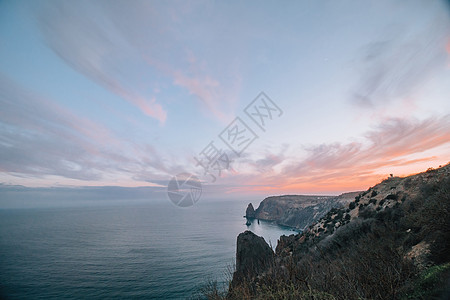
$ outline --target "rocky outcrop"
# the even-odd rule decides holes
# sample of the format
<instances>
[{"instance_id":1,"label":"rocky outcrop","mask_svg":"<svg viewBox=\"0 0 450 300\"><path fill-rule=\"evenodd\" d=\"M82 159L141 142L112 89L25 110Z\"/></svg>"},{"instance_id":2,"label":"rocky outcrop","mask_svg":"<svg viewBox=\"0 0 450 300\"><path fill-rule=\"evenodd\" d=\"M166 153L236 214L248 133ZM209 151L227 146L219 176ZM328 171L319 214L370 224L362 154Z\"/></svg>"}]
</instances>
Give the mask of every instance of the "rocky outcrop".
<instances>
[{"instance_id":1,"label":"rocky outcrop","mask_svg":"<svg viewBox=\"0 0 450 300\"><path fill-rule=\"evenodd\" d=\"M292 195L274 196L266 198L261 202L255 213L255 217L262 220L273 221L280 225L291 227L301 230L303 230L313 223L319 220L328 211L333 208L344 206L351 202L359 192L354 192L350 193L346 193L338 196L320 196L298 195Z\"/></svg>"},{"instance_id":2,"label":"rocky outcrop","mask_svg":"<svg viewBox=\"0 0 450 300\"><path fill-rule=\"evenodd\" d=\"M445 229L450 228L449 210L450 204L450 164L438 169L430 169L425 172L403 178L391 176L378 184L361 193L343 194L339 200L329 197L323 201L340 201L347 202L346 206L331 209L321 218L300 233L280 237L275 255L264 240L249 231L240 234L238 238L236 260L236 270L227 295L228 299L242 299L242 294L251 299L265 299L267 291L282 298L289 298L293 295L325 295L333 296L337 299L367 299L377 295L375 299L400 299L407 295L423 295L422 299L430 299L443 294L442 299L448 299L445 283L449 282L450 258L450 231ZM295 202L292 198L303 199L315 196L282 196L266 198L256 211L256 217L275 218L277 222L290 212L297 210L296 214L307 211L313 205L314 199ZM425 289L423 274L431 274L432 271L436 279L433 283L428 282ZM393 281L397 282L396 286L391 285ZM277 200L281 208L276 207ZM390 278L384 281L379 278ZM309 206L304 204L310 200Z\"/></svg>"},{"instance_id":3,"label":"rocky outcrop","mask_svg":"<svg viewBox=\"0 0 450 300\"><path fill-rule=\"evenodd\" d=\"M367 218L381 212L389 211L402 204L405 200L415 198L431 186L435 185L440 186L450 175L450 164L438 169L429 169L425 172L401 178L392 176L388 177L380 183L363 192L357 193L353 200L349 202L347 206L339 209L332 209L322 217L319 221L314 223L309 230L309 234L318 236L324 233L328 234L332 233L352 220L359 218Z\"/></svg>"},{"instance_id":4,"label":"rocky outcrop","mask_svg":"<svg viewBox=\"0 0 450 300\"><path fill-rule=\"evenodd\" d=\"M254 219L255 217L255 211L253 206L250 202L246 210L246 214L245 217L247 218Z\"/></svg>"},{"instance_id":5,"label":"rocky outcrop","mask_svg":"<svg viewBox=\"0 0 450 300\"><path fill-rule=\"evenodd\" d=\"M236 282L240 281L243 277L253 277L261 274L271 266L274 254L272 250L262 237L256 235L250 231L246 231L238 235L237 239L236 262L236 270L233 276L233 281Z\"/></svg>"},{"instance_id":6,"label":"rocky outcrop","mask_svg":"<svg viewBox=\"0 0 450 300\"><path fill-rule=\"evenodd\" d=\"M449 198L449 192L440 192L447 196L436 199L434 204L430 204L433 195L441 189L450 190L450 164L438 169L429 169L425 172L402 178L391 176L374 186L363 192L357 193L348 193L340 196L344 197L352 196L353 200L343 207L331 209L317 221L313 223L301 234L280 237L276 250L276 255L286 257L299 252L301 248L306 249L310 247L305 242L315 240L313 244L320 240L324 243L337 235L341 239L344 232L353 230L363 232L367 231L365 227L371 219L379 222L387 218L389 222L395 221L395 225L402 224L409 224L410 228L402 228L402 234L408 237L404 239L414 239L415 243L404 248L406 252L405 257L413 261L416 266L422 269L430 264L430 245L440 241L432 234L421 234L417 232L425 232L428 227L435 228L439 232L444 223L446 211L441 208ZM423 214L418 212L418 207L422 207L428 214ZM402 223L397 220L404 218Z\"/></svg>"}]
</instances>

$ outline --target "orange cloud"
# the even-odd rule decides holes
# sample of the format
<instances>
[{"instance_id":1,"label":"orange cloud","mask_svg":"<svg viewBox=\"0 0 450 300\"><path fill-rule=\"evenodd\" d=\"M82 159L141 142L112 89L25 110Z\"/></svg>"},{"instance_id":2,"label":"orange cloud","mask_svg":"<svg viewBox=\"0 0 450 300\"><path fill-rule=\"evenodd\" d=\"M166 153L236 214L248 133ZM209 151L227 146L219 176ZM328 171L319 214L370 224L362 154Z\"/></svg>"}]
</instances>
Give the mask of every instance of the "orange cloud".
<instances>
[{"instance_id":1,"label":"orange cloud","mask_svg":"<svg viewBox=\"0 0 450 300\"><path fill-rule=\"evenodd\" d=\"M295 162L294 158L286 158L281 154L277 156L269 155L274 162L285 161L283 170L274 173L272 169L257 168L257 174L240 175L232 180L243 184L234 191L264 194L337 194L348 191L364 190L374 185L392 173L398 176L403 176L422 171L431 166L436 167L440 164L447 163L450 149L441 147L450 144L450 119L448 115L440 118L430 118L422 121L393 119L385 122L374 130L366 134L366 142L354 142L346 144L337 143L320 145L306 149L308 153L304 159L299 159ZM250 162L247 167L254 170L255 165ZM432 149L433 155L428 154ZM289 159L289 163L284 160Z\"/></svg>"}]
</instances>

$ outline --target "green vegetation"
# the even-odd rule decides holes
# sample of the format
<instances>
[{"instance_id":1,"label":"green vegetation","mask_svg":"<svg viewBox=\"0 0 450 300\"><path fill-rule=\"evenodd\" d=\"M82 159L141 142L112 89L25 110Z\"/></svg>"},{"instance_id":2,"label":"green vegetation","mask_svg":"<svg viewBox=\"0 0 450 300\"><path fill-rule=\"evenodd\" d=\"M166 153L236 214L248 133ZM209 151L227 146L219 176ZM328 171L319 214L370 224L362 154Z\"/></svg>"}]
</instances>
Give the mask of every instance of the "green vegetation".
<instances>
[{"instance_id":1,"label":"green vegetation","mask_svg":"<svg viewBox=\"0 0 450 300\"><path fill-rule=\"evenodd\" d=\"M228 293L223 290L219 292L216 284L203 294L203 298L212 299L384 299L430 299L439 298L445 290L450 274L450 178L441 178L437 181L424 181L420 178L407 181L415 190L414 197L404 192L399 191L395 194L390 194L380 201L377 210L366 202L376 204L376 199L371 199L364 203L359 203L359 216L351 219L345 209L332 209L321 221L325 229L317 227L318 237L315 232L309 231L286 240L282 248L278 249L271 268L261 274L238 281L230 282ZM366 194L372 196L375 190L358 195L349 205L350 210L354 209ZM389 206L381 207L389 199Z\"/></svg>"},{"instance_id":2,"label":"green vegetation","mask_svg":"<svg viewBox=\"0 0 450 300\"><path fill-rule=\"evenodd\" d=\"M446 263L441 265L433 266L423 271L416 279L411 285L408 291L407 291L402 295L401 299L428 299L439 298L443 291L443 287L445 287L446 281L449 276L450 270L450 263Z\"/></svg>"}]
</instances>

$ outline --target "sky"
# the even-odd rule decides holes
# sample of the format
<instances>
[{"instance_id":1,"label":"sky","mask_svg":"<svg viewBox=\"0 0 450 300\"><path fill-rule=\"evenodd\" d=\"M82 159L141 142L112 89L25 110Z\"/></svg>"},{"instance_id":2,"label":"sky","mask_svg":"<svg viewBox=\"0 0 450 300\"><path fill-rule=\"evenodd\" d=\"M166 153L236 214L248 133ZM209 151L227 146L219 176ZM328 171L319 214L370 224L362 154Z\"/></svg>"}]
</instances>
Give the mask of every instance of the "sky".
<instances>
[{"instance_id":1,"label":"sky","mask_svg":"<svg viewBox=\"0 0 450 300\"><path fill-rule=\"evenodd\" d=\"M0 183L1 187L22 186L31 188L106 187L144 187L162 192L173 176L182 173L194 174L202 183L206 195L215 195L338 194L342 192L367 189L391 174L402 177L450 162L450 4L446 1L235 1L38 1L0 1L0 150ZM207 157L222 158L214 169Z\"/></svg>"}]
</instances>

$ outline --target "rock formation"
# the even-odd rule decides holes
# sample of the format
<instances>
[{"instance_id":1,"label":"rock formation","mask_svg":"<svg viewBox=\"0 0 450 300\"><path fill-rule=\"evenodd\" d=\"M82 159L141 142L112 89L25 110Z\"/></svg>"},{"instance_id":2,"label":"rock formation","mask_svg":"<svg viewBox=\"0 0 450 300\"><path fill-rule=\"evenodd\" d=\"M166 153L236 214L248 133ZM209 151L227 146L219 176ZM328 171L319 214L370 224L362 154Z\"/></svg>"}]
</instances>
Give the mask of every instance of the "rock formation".
<instances>
[{"instance_id":1,"label":"rock formation","mask_svg":"<svg viewBox=\"0 0 450 300\"><path fill-rule=\"evenodd\" d=\"M317 221L331 209L347 205L348 203L352 201L359 192L353 192L351 193L346 193L339 196L320 196L298 195L292 195L274 196L266 198L261 202L259 206L254 212L254 218L270 221L275 221L277 224L303 230L313 223ZM248 215L250 206L249 204L246 215Z\"/></svg>"},{"instance_id":2,"label":"rock formation","mask_svg":"<svg viewBox=\"0 0 450 300\"><path fill-rule=\"evenodd\" d=\"M391 177L361 193L346 194L336 197L326 197L321 200L335 203L341 201L348 204L332 208L319 219L300 233L280 237L275 254L263 239L249 231L239 234L237 241L236 268L227 297L231 299L241 299L243 294L252 299L264 299L268 291L280 298L291 298L295 295L309 295L322 299L325 294L336 299L358 299L362 298L391 299L415 298L428 299L437 298L447 299L450 279L450 220L448 207L450 207L450 164L438 169L429 169L425 172L403 178ZM255 218L285 222L288 214L295 221L298 214L302 214L319 205L316 201L319 196L281 196L266 198L255 212ZM433 280L425 282L422 274L434 274Z\"/></svg>"},{"instance_id":3,"label":"rock formation","mask_svg":"<svg viewBox=\"0 0 450 300\"><path fill-rule=\"evenodd\" d=\"M236 262L236 270L233 276L233 281L239 280L245 277L252 277L262 273L270 267L273 261L273 251L262 237L256 235L250 231L246 231L238 235L237 239Z\"/></svg>"},{"instance_id":4,"label":"rock formation","mask_svg":"<svg viewBox=\"0 0 450 300\"><path fill-rule=\"evenodd\" d=\"M254 219L255 217L255 211L253 206L250 202L246 210L246 214L245 217L247 218Z\"/></svg>"}]
</instances>

